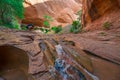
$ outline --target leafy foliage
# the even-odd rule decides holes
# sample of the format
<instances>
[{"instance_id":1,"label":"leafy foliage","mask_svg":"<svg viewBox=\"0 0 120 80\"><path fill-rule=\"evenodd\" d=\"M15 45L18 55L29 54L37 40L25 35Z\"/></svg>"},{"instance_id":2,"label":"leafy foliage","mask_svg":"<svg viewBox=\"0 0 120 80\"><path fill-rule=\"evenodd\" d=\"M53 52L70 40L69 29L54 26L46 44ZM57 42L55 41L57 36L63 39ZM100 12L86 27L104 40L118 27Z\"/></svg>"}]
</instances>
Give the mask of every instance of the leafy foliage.
<instances>
[{"instance_id":1,"label":"leafy foliage","mask_svg":"<svg viewBox=\"0 0 120 80\"><path fill-rule=\"evenodd\" d=\"M47 34L50 30L47 28L40 28L40 31L43 33Z\"/></svg>"},{"instance_id":2,"label":"leafy foliage","mask_svg":"<svg viewBox=\"0 0 120 80\"><path fill-rule=\"evenodd\" d=\"M22 5L23 1L24 0L0 0L0 25L4 25L10 28L14 28L18 29L19 27L17 19L22 19L23 17L23 3Z\"/></svg>"},{"instance_id":3,"label":"leafy foliage","mask_svg":"<svg viewBox=\"0 0 120 80\"><path fill-rule=\"evenodd\" d=\"M21 24L21 30L27 30L26 25L25 24Z\"/></svg>"},{"instance_id":4,"label":"leafy foliage","mask_svg":"<svg viewBox=\"0 0 120 80\"><path fill-rule=\"evenodd\" d=\"M73 21L72 26L70 28L70 32L75 33L79 33L77 32L82 31L82 27L80 23L80 21Z\"/></svg>"},{"instance_id":5,"label":"leafy foliage","mask_svg":"<svg viewBox=\"0 0 120 80\"><path fill-rule=\"evenodd\" d=\"M102 36L106 36L106 33L104 32L100 32L99 35Z\"/></svg>"},{"instance_id":6,"label":"leafy foliage","mask_svg":"<svg viewBox=\"0 0 120 80\"><path fill-rule=\"evenodd\" d=\"M62 31L62 26L61 25L57 26L54 26L50 29L56 33L60 33L58 32Z\"/></svg>"},{"instance_id":7,"label":"leafy foliage","mask_svg":"<svg viewBox=\"0 0 120 80\"><path fill-rule=\"evenodd\" d=\"M61 25L57 26L52 26L54 27L50 28L50 23L49 22L53 21L52 17L51 17L47 15L46 16L45 14L44 19L43 25L48 28L43 28L39 29L44 33L47 33L51 31L51 30L55 32L53 33L58 33L62 30L62 26Z\"/></svg>"},{"instance_id":8,"label":"leafy foliage","mask_svg":"<svg viewBox=\"0 0 120 80\"><path fill-rule=\"evenodd\" d=\"M82 30L81 22L81 18L82 10L79 10L76 15L78 15L78 16L77 20L75 20L73 21L71 26L70 27L70 32L75 33L81 32Z\"/></svg>"},{"instance_id":9,"label":"leafy foliage","mask_svg":"<svg viewBox=\"0 0 120 80\"><path fill-rule=\"evenodd\" d=\"M44 21L43 24L45 27L49 27L50 25L48 21Z\"/></svg>"},{"instance_id":10,"label":"leafy foliage","mask_svg":"<svg viewBox=\"0 0 120 80\"><path fill-rule=\"evenodd\" d=\"M49 28L50 26L49 22L54 20L52 19L53 18L47 15L44 15L44 20L43 24L44 26Z\"/></svg>"},{"instance_id":11,"label":"leafy foliage","mask_svg":"<svg viewBox=\"0 0 120 80\"><path fill-rule=\"evenodd\" d=\"M43 23L44 27L38 28L34 28L34 30L39 30L43 33L48 34L50 32L51 34L51 31L54 31L54 33L58 33L62 30L62 26L61 25L57 26L55 26L51 27L49 23L50 21L54 21L53 20L50 16L46 15L42 17L44 17L44 19Z\"/></svg>"},{"instance_id":12,"label":"leafy foliage","mask_svg":"<svg viewBox=\"0 0 120 80\"><path fill-rule=\"evenodd\" d=\"M44 28L40 28L41 31L44 32Z\"/></svg>"}]
</instances>

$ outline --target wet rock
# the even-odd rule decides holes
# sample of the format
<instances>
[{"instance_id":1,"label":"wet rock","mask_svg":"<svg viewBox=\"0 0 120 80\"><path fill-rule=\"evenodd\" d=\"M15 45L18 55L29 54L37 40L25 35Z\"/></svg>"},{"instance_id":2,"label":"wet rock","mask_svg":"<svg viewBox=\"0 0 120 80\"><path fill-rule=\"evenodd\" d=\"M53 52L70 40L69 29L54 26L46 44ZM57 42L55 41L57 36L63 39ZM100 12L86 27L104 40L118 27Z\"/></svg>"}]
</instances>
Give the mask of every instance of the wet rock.
<instances>
[{"instance_id":1,"label":"wet rock","mask_svg":"<svg viewBox=\"0 0 120 80\"><path fill-rule=\"evenodd\" d=\"M14 64L15 65L9 65L14 69L14 67L12 66L17 65L18 66L14 66L18 68L21 66L23 67L17 70L19 71L13 70L11 73L16 72L16 76L15 76L9 73L10 74L0 75L3 77L7 75L8 77L11 75L15 78L15 80L19 78L24 78L23 80L27 78L31 80L33 78L36 80L62 80L60 79L65 78L67 77L62 75L65 71L65 75L69 76L68 79L69 80L78 80L83 78L83 77L87 80L119 80L120 78L119 73L120 75L120 63L119 65L120 60L119 55L120 49L119 38L114 37L112 37L116 39L110 39L109 43L105 44L106 41L102 41L98 39L99 38L93 35L90 35L90 33L87 33L87 35L79 34L71 35L71 34L52 36L42 36L38 34L34 33L27 32L21 31L1 30L0 33L1 37L5 38L4 40L0 40L0 46L6 45L4 44L10 45L15 48L15 50L9 51L5 50L7 49L2 49L0 50L6 51L7 55L10 55L7 53L11 53L11 55L12 58L10 58ZM23 51L25 55L26 53L28 58L26 61L29 60L29 65L27 62L27 66L29 66L29 68L24 67L22 65L18 65L18 62L16 63L17 60L16 59L18 59L23 62L20 63L25 63L23 55L21 58L21 60L20 57L15 58L12 54L19 54L19 49ZM59 59L59 58L62 59L63 63L65 66L63 64L62 74L59 73L62 72L56 69L58 68L55 68L55 62L60 62L56 60ZM62 47L60 52L63 52L62 57L60 58L58 55L57 51L55 46L59 44ZM35 37L33 41L30 37L24 37L27 36L27 35ZM5 56L7 57L5 58L0 58L1 59L6 59L8 60L7 62L11 61L7 58L11 56ZM74 46L68 43L71 41L75 43L75 45ZM31 43L25 44L29 39ZM1 56L0 57L3 57L3 53L0 53ZM28 71L24 71L24 69L28 69ZM2 67L5 70L8 68ZM108 37L109 37L109 35L105 36ZM0 62L1 65L3 63L1 62ZM25 36L21 36L21 35L25 35ZM17 48L17 52L16 52L16 48ZM13 61L14 58L16 60ZM13 64L13 63L9 62L11 63L9 64ZM0 70L0 71L1 72L3 69ZM52 75L50 74L55 73ZM30 75L27 74L30 73ZM17 77L17 78L14 77L18 76ZM27 77L28 75L29 77L29 78ZM113 43L114 41L114 45Z\"/></svg>"},{"instance_id":2,"label":"wet rock","mask_svg":"<svg viewBox=\"0 0 120 80\"><path fill-rule=\"evenodd\" d=\"M74 41L76 45L74 46L66 45L61 43L64 48L63 49L65 50L72 60L70 61L73 61L72 65L73 65L83 73L88 80L91 78L87 78L90 76L92 79L92 80L96 79L105 80L119 80L120 69L119 60L120 60L119 53L120 51L119 51L120 46L119 41L114 41L114 39L119 40L119 39L114 37L108 41L100 41L99 37L101 36L96 36L94 32L89 32L89 33L74 35L64 35L60 36L60 40L61 38L65 38L63 40L65 39L66 42L66 40L69 41ZM116 33L109 33L110 34L105 37L108 38L112 37L110 36ZM79 56L75 58L74 57L75 55ZM89 62L92 65L88 65ZM87 59L89 60L85 61L87 57ZM59 41L59 38L56 40ZM108 32L106 32L107 34L108 34ZM79 38L77 37L78 35L79 37ZM86 62L87 64L87 65L85 64ZM107 42L109 43L104 43ZM111 76L113 77L108 77ZM72 53L74 54L71 54ZM77 64L78 63L80 64Z\"/></svg>"},{"instance_id":3,"label":"wet rock","mask_svg":"<svg viewBox=\"0 0 120 80\"><path fill-rule=\"evenodd\" d=\"M85 78L83 74L78 70L74 67L73 67L69 64L67 64L64 60L58 59L55 60L55 65L54 66L56 70L62 78L64 80L85 80Z\"/></svg>"}]
</instances>

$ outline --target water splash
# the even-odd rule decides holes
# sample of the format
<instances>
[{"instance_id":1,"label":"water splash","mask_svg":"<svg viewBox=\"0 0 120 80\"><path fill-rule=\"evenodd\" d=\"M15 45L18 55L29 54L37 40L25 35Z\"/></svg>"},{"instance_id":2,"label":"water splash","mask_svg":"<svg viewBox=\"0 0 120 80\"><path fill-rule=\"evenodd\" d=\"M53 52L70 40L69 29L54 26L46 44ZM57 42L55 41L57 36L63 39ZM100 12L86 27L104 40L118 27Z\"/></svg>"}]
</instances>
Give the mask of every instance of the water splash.
<instances>
[{"instance_id":1,"label":"water splash","mask_svg":"<svg viewBox=\"0 0 120 80\"><path fill-rule=\"evenodd\" d=\"M65 51L64 53L62 46L59 44L55 46L55 48L59 58L61 58L64 54L65 56Z\"/></svg>"}]
</instances>

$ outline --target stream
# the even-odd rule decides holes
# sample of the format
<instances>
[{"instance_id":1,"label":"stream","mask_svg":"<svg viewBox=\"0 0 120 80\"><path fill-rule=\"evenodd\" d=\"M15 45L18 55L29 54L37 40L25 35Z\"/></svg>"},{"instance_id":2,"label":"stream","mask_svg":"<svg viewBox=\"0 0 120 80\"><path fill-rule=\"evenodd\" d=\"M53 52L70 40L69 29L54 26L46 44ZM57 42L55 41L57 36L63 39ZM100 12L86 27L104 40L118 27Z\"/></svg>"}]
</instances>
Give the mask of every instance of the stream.
<instances>
[{"instance_id":1,"label":"stream","mask_svg":"<svg viewBox=\"0 0 120 80\"><path fill-rule=\"evenodd\" d=\"M49 63L48 67L49 65L48 69L49 67L49 72L51 76L52 80L54 79L55 80L59 80L57 79L62 80L86 80L86 79L83 73L74 66L71 64L73 63L77 65L77 64L80 65L74 61L64 50L62 46L59 44L55 44L57 45L54 45L56 53L56 56L54 60L53 61L53 65L50 65ZM42 40L40 40L39 46L44 53L46 52L45 49L46 51L45 46L47 49L47 47L46 43ZM91 80L99 80L99 78L91 73L85 69L86 68L81 67L84 71L85 72L93 79Z\"/></svg>"}]
</instances>

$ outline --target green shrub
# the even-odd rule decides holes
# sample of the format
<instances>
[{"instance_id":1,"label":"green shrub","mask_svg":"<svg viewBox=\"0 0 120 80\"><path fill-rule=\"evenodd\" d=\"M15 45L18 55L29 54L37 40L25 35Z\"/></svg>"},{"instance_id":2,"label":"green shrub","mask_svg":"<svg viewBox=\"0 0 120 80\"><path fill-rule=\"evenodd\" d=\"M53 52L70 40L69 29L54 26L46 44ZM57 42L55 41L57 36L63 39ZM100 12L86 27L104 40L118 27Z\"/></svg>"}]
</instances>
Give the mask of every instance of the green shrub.
<instances>
[{"instance_id":1,"label":"green shrub","mask_svg":"<svg viewBox=\"0 0 120 80\"><path fill-rule=\"evenodd\" d=\"M47 15L42 16L44 17L43 25L46 27L50 28L50 26L49 22L53 21L52 17L51 17Z\"/></svg>"},{"instance_id":2,"label":"green shrub","mask_svg":"<svg viewBox=\"0 0 120 80\"><path fill-rule=\"evenodd\" d=\"M72 26L70 28L70 32L75 33L81 32L82 31L82 27L81 26L80 21L73 21Z\"/></svg>"},{"instance_id":3,"label":"green shrub","mask_svg":"<svg viewBox=\"0 0 120 80\"><path fill-rule=\"evenodd\" d=\"M19 27L18 21L16 20L24 18L23 17L23 0L0 0L0 25L3 25L9 28L21 29Z\"/></svg>"},{"instance_id":4,"label":"green shrub","mask_svg":"<svg viewBox=\"0 0 120 80\"><path fill-rule=\"evenodd\" d=\"M47 34L49 31L49 29L45 29L45 32L43 32Z\"/></svg>"},{"instance_id":5,"label":"green shrub","mask_svg":"<svg viewBox=\"0 0 120 80\"><path fill-rule=\"evenodd\" d=\"M43 24L45 27L50 27L50 25L48 21L44 21Z\"/></svg>"},{"instance_id":6,"label":"green shrub","mask_svg":"<svg viewBox=\"0 0 120 80\"><path fill-rule=\"evenodd\" d=\"M70 30L68 30L72 33L77 33L82 31L82 27L80 21L81 23L81 18L82 10L79 10L76 15L78 15L78 16L77 20L75 20L73 21L71 27L70 25Z\"/></svg>"},{"instance_id":7,"label":"green shrub","mask_svg":"<svg viewBox=\"0 0 120 80\"><path fill-rule=\"evenodd\" d=\"M25 27L21 27L21 30L27 30L27 28Z\"/></svg>"},{"instance_id":8,"label":"green shrub","mask_svg":"<svg viewBox=\"0 0 120 80\"><path fill-rule=\"evenodd\" d=\"M109 28L110 30L111 23L107 21L105 22L104 22L102 26L103 28L108 30Z\"/></svg>"},{"instance_id":9,"label":"green shrub","mask_svg":"<svg viewBox=\"0 0 120 80\"><path fill-rule=\"evenodd\" d=\"M104 32L100 32L99 35L102 36L106 36L106 33Z\"/></svg>"},{"instance_id":10,"label":"green shrub","mask_svg":"<svg viewBox=\"0 0 120 80\"><path fill-rule=\"evenodd\" d=\"M41 31L44 32L44 28L40 28Z\"/></svg>"},{"instance_id":11,"label":"green shrub","mask_svg":"<svg viewBox=\"0 0 120 80\"><path fill-rule=\"evenodd\" d=\"M25 24L21 24L21 30L27 30L26 25Z\"/></svg>"},{"instance_id":12,"label":"green shrub","mask_svg":"<svg viewBox=\"0 0 120 80\"><path fill-rule=\"evenodd\" d=\"M56 33L58 33L62 31L62 26L60 25L58 26L54 26L50 29Z\"/></svg>"},{"instance_id":13,"label":"green shrub","mask_svg":"<svg viewBox=\"0 0 120 80\"><path fill-rule=\"evenodd\" d=\"M2 24L0 24L7 28L16 29L20 30L21 29L19 25L17 20L15 19L13 19L10 23Z\"/></svg>"},{"instance_id":14,"label":"green shrub","mask_svg":"<svg viewBox=\"0 0 120 80\"><path fill-rule=\"evenodd\" d=\"M20 28L19 24L17 20L14 20L10 23L12 23L12 28L15 29L20 29Z\"/></svg>"},{"instance_id":15,"label":"green shrub","mask_svg":"<svg viewBox=\"0 0 120 80\"><path fill-rule=\"evenodd\" d=\"M40 28L40 31L43 33L47 34L50 30L46 28Z\"/></svg>"},{"instance_id":16,"label":"green shrub","mask_svg":"<svg viewBox=\"0 0 120 80\"><path fill-rule=\"evenodd\" d=\"M40 30L40 28L39 27L35 27L34 30Z\"/></svg>"}]
</instances>

